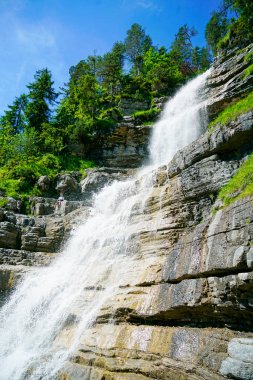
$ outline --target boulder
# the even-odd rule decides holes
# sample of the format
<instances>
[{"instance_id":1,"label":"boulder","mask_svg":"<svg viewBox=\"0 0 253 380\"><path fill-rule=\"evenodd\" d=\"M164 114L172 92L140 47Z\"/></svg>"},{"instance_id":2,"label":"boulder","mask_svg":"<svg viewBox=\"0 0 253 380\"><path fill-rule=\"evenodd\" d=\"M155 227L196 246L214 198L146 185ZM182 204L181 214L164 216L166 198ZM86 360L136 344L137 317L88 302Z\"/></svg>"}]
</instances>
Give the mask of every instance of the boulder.
<instances>
[{"instance_id":1,"label":"boulder","mask_svg":"<svg viewBox=\"0 0 253 380\"><path fill-rule=\"evenodd\" d=\"M45 175L43 176L42 176L38 179L37 184L37 185L43 192L47 192L50 188L50 187L52 184L52 182L50 178L46 175Z\"/></svg>"},{"instance_id":2,"label":"boulder","mask_svg":"<svg viewBox=\"0 0 253 380\"><path fill-rule=\"evenodd\" d=\"M69 174L63 174L58 176L57 181L56 190L61 193L71 192L75 192L79 190L77 179L76 181L75 177Z\"/></svg>"}]
</instances>

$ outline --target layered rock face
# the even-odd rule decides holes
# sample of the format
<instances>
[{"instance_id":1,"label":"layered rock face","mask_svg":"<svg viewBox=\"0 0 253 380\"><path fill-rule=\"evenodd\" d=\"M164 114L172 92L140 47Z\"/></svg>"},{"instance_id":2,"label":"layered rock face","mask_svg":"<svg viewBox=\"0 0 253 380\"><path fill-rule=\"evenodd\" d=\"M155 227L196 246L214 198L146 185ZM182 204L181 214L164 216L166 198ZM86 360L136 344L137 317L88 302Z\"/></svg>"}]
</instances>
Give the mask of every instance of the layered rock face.
<instances>
[{"instance_id":1,"label":"layered rock face","mask_svg":"<svg viewBox=\"0 0 253 380\"><path fill-rule=\"evenodd\" d=\"M130 266L127 261L124 266L124 282L116 295L110 298L100 311L95 324L84 335L75 355L62 372L61 379L131 380L136 379L205 380L230 378L249 380L253 378L253 248L253 196L244 198L224 209L216 199L217 192L235 173L247 153L252 150L253 124L252 110L223 126L218 125L214 131L205 133L202 137L175 155L167 167L161 167L154 175L155 186L147 201L144 213L135 213L132 218L133 232L130 249L134 259ZM210 108L212 115L224 107L223 98L232 101L236 98L231 89L232 83L237 82L245 67L242 56L227 61L220 59L209 79ZM69 343L75 326L70 324L62 333L62 341ZM249 91L249 84L245 84L244 91ZM89 299L89 288L85 295ZM216 85L212 84L215 77Z\"/></svg>"},{"instance_id":2,"label":"layered rock face","mask_svg":"<svg viewBox=\"0 0 253 380\"><path fill-rule=\"evenodd\" d=\"M104 166L126 168L135 168L140 167L143 162L148 156L148 142L151 131L151 126L135 126L132 122L130 117L130 121L118 122L117 128L110 134L103 137L99 143L92 147L90 154L90 157L100 163Z\"/></svg>"},{"instance_id":3,"label":"layered rock face","mask_svg":"<svg viewBox=\"0 0 253 380\"><path fill-rule=\"evenodd\" d=\"M209 101L208 108L210 117L212 117L218 112L229 104L238 100L248 92L252 91L253 83L253 74L245 76L244 72L252 63L253 43L243 50L235 50L229 51L226 55L222 55L216 59L213 65L214 69L211 74L208 81L209 90Z\"/></svg>"}]
</instances>

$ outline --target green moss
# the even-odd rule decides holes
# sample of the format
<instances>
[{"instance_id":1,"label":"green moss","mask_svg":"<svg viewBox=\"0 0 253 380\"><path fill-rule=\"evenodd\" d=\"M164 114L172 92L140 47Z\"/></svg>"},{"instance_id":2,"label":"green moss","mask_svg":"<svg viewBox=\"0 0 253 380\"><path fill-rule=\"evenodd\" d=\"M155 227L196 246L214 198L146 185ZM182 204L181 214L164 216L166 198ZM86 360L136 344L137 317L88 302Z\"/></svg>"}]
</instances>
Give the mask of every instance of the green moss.
<instances>
[{"instance_id":1,"label":"green moss","mask_svg":"<svg viewBox=\"0 0 253 380\"><path fill-rule=\"evenodd\" d=\"M251 51L245 55L244 60L246 62L250 62L253 58L253 51Z\"/></svg>"},{"instance_id":2,"label":"green moss","mask_svg":"<svg viewBox=\"0 0 253 380\"><path fill-rule=\"evenodd\" d=\"M216 119L211 122L208 127L208 128L212 129L216 124L220 123L220 124L224 125L230 121L235 119L240 115L249 111L253 109L253 93L252 91L249 95L235 103L229 106L218 115Z\"/></svg>"},{"instance_id":3,"label":"green moss","mask_svg":"<svg viewBox=\"0 0 253 380\"><path fill-rule=\"evenodd\" d=\"M249 67L244 70L242 78L243 79L249 77L252 73L253 75L253 65L252 63Z\"/></svg>"},{"instance_id":4,"label":"green moss","mask_svg":"<svg viewBox=\"0 0 253 380\"><path fill-rule=\"evenodd\" d=\"M239 199L253 194L253 154L251 154L247 160L243 163L234 176L219 192L218 196L223 202L225 206L230 204Z\"/></svg>"}]
</instances>

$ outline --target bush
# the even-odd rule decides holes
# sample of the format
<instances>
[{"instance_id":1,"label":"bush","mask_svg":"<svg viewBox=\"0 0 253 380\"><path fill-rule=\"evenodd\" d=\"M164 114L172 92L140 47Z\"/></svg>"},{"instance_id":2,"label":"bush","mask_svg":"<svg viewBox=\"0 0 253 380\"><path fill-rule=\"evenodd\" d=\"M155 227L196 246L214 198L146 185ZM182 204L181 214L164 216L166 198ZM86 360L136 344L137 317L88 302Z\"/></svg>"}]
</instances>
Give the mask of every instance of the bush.
<instances>
[{"instance_id":1,"label":"bush","mask_svg":"<svg viewBox=\"0 0 253 380\"><path fill-rule=\"evenodd\" d=\"M0 169L0 189L5 195L20 199L25 198L25 199L31 196L37 196L41 195L41 191L37 188L36 184L40 176L46 175L53 179L60 171L72 172L70 171L77 171L84 172L85 169L94 167L94 162L85 160L75 156L55 156L51 153L38 157L31 157L30 159L23 162L16 162L12 160L6 165Z\"/></svg>"},{"instance_id":2,"label":"bush","mask_svg":"<svg viewBox=\"0 0 253 380\"><path fill-rule=\"evenodd\" d=\"M141 124L148 122L152 122L157 118L160 113L160 110L156 108L154 108L144 111L140 111L136 112L132 115L134 119L134 121L136 125Z\"/></svg>"},{"instance_id":3,"label":"bush","mask_svg":"<svg viewBox=\"0 0 253 380\"><path fill-rule=\"evenodd\" d=\"M109 133L115 129L116 124L115 120L107 119L96 119L94 122L93 128L95 135L106 134L104 133Z\"/></svg>"},{"instance_id":4,"label":"bush","mask_svg":"<svg viewBox=\"0 0 253 380\"><path fill-rule=\"evenodd\" d=\"M61 164L61 169L65 171L66 172L77 171L81 171L81 172L87 169L95 167L95 165L93 161L84 160L79 157L75 156L71 156L63 155L59 157Z\"/></svg>"}]
</instances>

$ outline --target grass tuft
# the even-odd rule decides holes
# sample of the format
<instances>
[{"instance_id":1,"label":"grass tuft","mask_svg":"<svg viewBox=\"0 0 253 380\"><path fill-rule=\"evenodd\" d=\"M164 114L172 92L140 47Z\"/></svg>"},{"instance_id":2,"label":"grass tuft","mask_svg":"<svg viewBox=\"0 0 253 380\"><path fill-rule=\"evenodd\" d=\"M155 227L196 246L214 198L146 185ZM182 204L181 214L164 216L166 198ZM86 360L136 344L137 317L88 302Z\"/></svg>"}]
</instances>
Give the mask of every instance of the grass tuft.
<instances>
[{"instance_id":1,"label":"grass tuft","mask_svg":"<svg viewBox=\"0 0 253 380\"><path fill-rule=\"evenodd\" d=\"M227 206L237 200L242 198L253 194L253 154L251 154L238 170L236 173L225 186L223 186L218 195L218 196L223 202L225 206Z\"/></svg>"},{"instance_id":2,"label":"grass tuft","mask_svg":"<svg viewBox=\"0 0 253 380\"><path fill-rule=\"evenodd\" d=\"M253 109L253 90L252 92L248 94L248 96L229 106L218 115L217 118L210 123L209 124L208 128L211 129L217 124L225 125L226 124L232 120L236 119L239 115L246 113Z\"/></svg>"}]
</instances>

